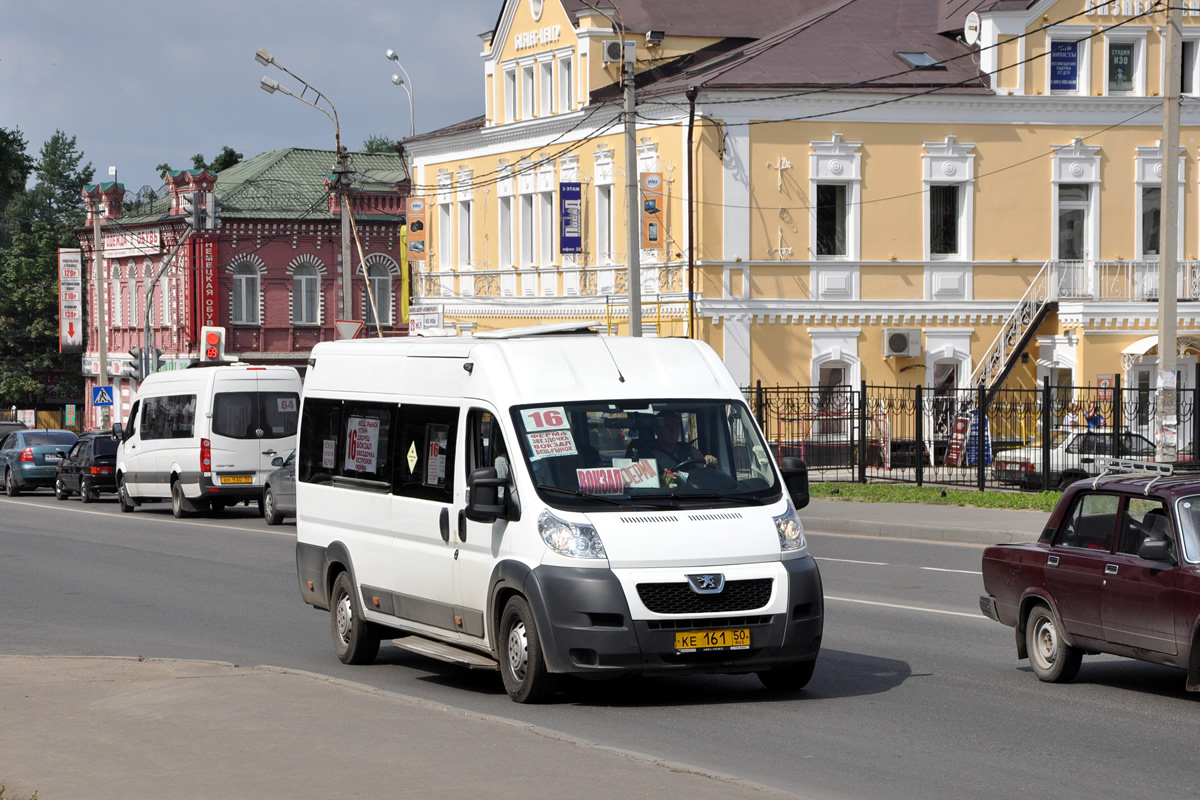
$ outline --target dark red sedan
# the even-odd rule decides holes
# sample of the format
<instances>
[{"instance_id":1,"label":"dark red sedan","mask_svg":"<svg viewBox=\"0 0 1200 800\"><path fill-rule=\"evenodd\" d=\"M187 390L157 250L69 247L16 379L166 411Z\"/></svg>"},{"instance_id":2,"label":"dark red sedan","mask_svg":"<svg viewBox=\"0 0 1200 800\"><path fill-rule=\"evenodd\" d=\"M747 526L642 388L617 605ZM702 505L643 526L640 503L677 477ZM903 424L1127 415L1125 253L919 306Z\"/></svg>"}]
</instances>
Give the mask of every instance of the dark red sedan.
<instances>
[{"instance_id":1,"label":"dark red sedan","mask_svg":"<svg viewBox=\"0 0 1200 800\"><path fill-rule=\"evenodd\" d=\"M1037 543L988 546L982 558L985 594L980 597L981 610L989 617L1014 629L1018 659L1028 658L1035 674L1043 681L1064 682L1075 678L1085 654L1107 653L1186 669L1188 690L1200 692L1200 467L1184 469L1165 464L1114 461L1113 469L1123 471L1075 483L1064 492Z\"/></svg>"}]
</instances>

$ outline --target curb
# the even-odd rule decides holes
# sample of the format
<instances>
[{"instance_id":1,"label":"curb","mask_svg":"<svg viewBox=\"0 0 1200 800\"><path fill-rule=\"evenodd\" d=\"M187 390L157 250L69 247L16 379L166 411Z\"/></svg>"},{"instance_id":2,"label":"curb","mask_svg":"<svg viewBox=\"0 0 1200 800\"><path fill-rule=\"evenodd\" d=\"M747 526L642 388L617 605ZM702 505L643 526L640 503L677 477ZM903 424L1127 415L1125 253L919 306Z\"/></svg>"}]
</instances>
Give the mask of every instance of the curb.
<instances>
[{"instance_id":1,"label":"curb","mask_svg":"<svg viewBox=\"0 0 1200 800\"><path fill-rule=\"evenodd\" d=\"M1036 541L1042 532L1040 527L1035 530L1013 530L948 528L940 526L907 524L903 523L837 518L810 517L802 516L801 520L806 532L831 535L851 535L948 543L957 543L977 545L988 545L1002 543L1019 543Z\"/></svg>"}]
</instances>

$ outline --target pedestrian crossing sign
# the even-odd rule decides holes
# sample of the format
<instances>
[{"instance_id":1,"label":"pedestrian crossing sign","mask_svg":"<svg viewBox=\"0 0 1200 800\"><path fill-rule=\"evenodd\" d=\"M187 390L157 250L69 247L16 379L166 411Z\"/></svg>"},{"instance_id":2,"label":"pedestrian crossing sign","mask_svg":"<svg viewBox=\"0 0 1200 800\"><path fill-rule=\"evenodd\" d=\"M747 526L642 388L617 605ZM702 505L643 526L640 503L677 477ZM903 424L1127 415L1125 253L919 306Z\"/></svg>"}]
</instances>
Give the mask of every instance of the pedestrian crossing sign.
<instances>
[{"instance_id":1,"label":"pedestrian crossing sign","mask_svg":"<svg viewBox=\"0 0 1200 800\"><path fill-rule=\"evenodd\" d=\"M111 387L107 386L94 386L92 389L92 404L94 407L113 406L113 399Z\"/></svg>"}]
</instances>

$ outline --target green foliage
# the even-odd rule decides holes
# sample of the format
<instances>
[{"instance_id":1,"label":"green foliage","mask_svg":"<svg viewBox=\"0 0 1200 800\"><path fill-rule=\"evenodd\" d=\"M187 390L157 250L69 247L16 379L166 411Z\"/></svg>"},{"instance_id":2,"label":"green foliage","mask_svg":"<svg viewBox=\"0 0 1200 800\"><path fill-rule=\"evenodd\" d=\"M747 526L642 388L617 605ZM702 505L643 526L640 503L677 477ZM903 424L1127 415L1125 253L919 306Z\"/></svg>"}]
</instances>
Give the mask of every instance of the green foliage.
<instances>
[{"instance_id":1,"label":"green foliage","mask_svg":"<svg viewBox=\"0 0 1200 800\"><path fill-rule=\"evenodd\" d=\"M390 137L382 135L371 135L363 142L363 152L370 153L396 153L396 140Z\"/></svg>"},{"instance_id":2,"label":"green foliage","mask_svg":"<svg viewBox=\"0 0 1200 800\"><path fill-rule=\"evenodd\" d=\"M25 193L21 204L22 214L27 224L26 231L35 223L41 223L65 233L82 226L86 218L86 207L81 188L93 182L95 172L90 162L80 167L84 155L77 150L75 137L58 130L42 147L35 169L37 181L34 187Z\"/></svg>"},{"instance_id":3,"label":"green foliage","mask_svg":"<svg viewBox=\"0 0 1200 800\"><path fill-rule=\"evenodd\" d=\"M10 208L14 200L23 194L27 180L34 167L34 162L26 151L26 142L19 129L7 130L0 127L0 247L7 245L20 222Z\"/></svg>"},{"instance_id":4,"label":"green foliage","mask_svg":"<svg viewBox=\"0 0 1200 800\"><path fill-rule=\"evenodd\" d=\"M206 169L213 173L217 173L240 162L244 158L242 154L235 151L230 147L226 145L211 163L205 161L203 154L197 154L193 156L193 169L198 170Z\"/></svg>"},{"instance_id":5,"label":"green foliage","mask_svg":"<svg viewBox=\"0 0 1200 800\"><path fill-rule=\"evenodd\" d=\"M924 486L920 487L900 484L812 483L810 487L811 497L865 502L914 503L933 505L949 505L1022 510L1052 511L1061 495L1057 492L1029 493L944 489L940 487Z\"/></svg>"}]
</instances>

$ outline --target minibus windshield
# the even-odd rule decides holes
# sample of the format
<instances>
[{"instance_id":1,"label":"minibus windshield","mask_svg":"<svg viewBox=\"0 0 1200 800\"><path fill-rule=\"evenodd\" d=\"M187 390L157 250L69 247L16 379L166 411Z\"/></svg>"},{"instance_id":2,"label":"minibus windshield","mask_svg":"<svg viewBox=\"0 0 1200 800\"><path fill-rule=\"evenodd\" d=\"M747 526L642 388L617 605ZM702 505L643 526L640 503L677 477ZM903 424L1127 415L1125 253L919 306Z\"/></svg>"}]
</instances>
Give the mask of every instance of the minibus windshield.
<instances>
[{"instance_id":1,"label":"minibus windshield","mask_svg":"<svg viewBox=\"0 0 1200 800\"><path fill-rule=\"evenodd\" d=\"M744 403L726 400L666 400L646 399L534 405L514 408L512 412L521 449L533 480L544 502L561 507L613 508L679 507L683 505L722 505L772 502L780 496L780 485L766 447Z\"/></svg>"}]
</instances>

